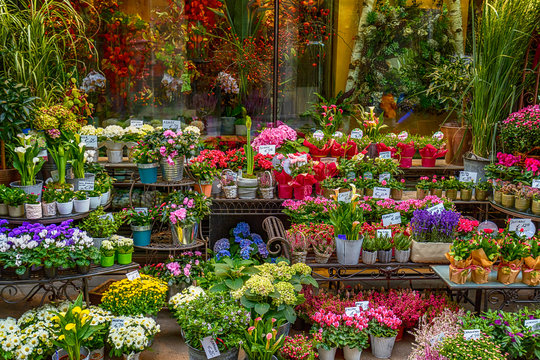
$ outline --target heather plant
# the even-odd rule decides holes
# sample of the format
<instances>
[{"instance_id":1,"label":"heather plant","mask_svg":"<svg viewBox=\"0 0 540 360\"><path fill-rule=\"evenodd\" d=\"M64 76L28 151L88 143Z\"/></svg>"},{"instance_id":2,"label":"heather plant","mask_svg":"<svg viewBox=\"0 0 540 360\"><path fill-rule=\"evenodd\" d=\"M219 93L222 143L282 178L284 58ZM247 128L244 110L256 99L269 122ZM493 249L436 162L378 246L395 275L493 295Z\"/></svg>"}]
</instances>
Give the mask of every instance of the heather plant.
<instances>
[{"instance_id":1,"label":"heather plant","mask_svg":"<svg viewBox=\"0 0 540 360\"><path fill-rule=\"evenodd\" d=\"M440 348L439 354L443 359L454 360L468 360L472 359L483 360L505 360L506 356L502 352L499 345L495 344L493 340L488 337L483 337L479 339L471 340L465 340L464 337L460 334L453 337L445 337Z\"/></svg>"}]
</instances>

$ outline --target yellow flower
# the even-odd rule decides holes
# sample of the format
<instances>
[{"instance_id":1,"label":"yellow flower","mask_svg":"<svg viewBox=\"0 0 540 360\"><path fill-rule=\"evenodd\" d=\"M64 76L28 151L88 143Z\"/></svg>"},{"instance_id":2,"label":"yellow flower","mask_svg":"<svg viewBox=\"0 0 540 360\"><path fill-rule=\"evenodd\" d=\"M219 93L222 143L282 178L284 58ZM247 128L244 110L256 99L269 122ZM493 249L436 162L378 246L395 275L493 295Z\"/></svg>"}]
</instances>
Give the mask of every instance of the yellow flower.
<instances>
[{"instance_id":1,"label":"yellow flower","mask_svg":"<svg viewBox=\"0 0 540 360\"><path fill-rule=\"evenodd\" d=\"M52 319L52 321L59 322L60 320L61 319L57 316L54 316Z\"/></svg>"},{"instance_id":2,"label":"yellow flower","mask_svg":"<svg viewBox=\"0 0 540 360\"><path fill-rule=\"evenodd\" d=\"M85 310L81 311L81 316L88 316L89 314L89 310Z\"/></svg>"},{"instance_id":3,"label":"yellow flower","mask_svg":"<svg viewBox=\"0 0 540 360\"><path fill-rule=\"evenodd\" d=\"M77 325L73 323L69 323L65 326L65 330L69 331L74 329L76 326Z\"/></svg>"},{"instance_id":4,"label":"yellow flower","mask_svg":"<svg viewBox=\"0 0 540 360\"><path fill-rule=\"evenodd\" d=\"M61 334L63 335L61 335L58 337L58 341L61 341L65 339L65 335Z\"/></svg>"},{"instance_id":5,"label":"yellow flower","mask_svg":"<svg viewBox=\"0 0 540 360\"><path fill-rule=\"evenodd\" d=\"M72 313L75 314L76 314L80 313L82 309L78 306L76 306L76 307L72 309Z\"/></svg>"}]
</instances>

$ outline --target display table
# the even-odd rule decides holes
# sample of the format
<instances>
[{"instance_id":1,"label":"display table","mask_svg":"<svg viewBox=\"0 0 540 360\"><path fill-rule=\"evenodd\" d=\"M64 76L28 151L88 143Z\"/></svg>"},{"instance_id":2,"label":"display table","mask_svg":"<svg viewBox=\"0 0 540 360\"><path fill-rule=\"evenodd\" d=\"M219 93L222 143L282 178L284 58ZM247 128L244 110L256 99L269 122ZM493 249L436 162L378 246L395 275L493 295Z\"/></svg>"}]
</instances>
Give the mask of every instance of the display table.
<instances>
[{"instance_id":1,"label":"display table","mask_svg":"<svg viewBox=\"0 0 540 360\"><path fill-rule=\"evenodd\" d=\"M80 274L73 270L62 271L58 277L51 279L41 277L39 273L33 273L30 279L26 280L21 280L15 275L6 275L4 271L0 280L0 300L9 303L18 303L33 298L40 290L44 291L40 303L42 305L47 297L50 301L54 301L69 298L68 293L69 289L84 293L85 301L89 302L88 285L88 280L95 276L109 276L115 274L122 274L138 268L140 264L134 263L126 265L114 265L110 267L103 267L96 265L92 265L88 274ZM29 289L20 290L19 286L28 285ZM22 298L18 297L22 294Z\"/></svg>"},{"instance_id":2,"label":"display table","mask_svg":"<svg viewBox=\"0 0 540 360\"><path fill-rule=\"evenodd\" d=\"M515 209L511 209L501 206L503 205L498 204L491 200L490 199L490 203L493 208L507 215L508 217L513 218L519 218L530 219L535 222L540 222L540 216L536 216L530 212L520 212Z\"/></svg>"},{"instance_id":3,"label":"display table","mask_svg":"<svg viewBox=\"0 0 540 360\"><path fill-rule=\"evenodd\" d=\"M451 294L456 296L456 302L467 302L474 306L475 312L487 311L488 302L494 308L500 310L504 307L511 304L528 303L540 303L540 286L532 287L521 282L521 273L518 277L516 283L505 285L497 281L497 272L494 270L489 274L488 283L484 284L479 284L469 281L462 285L451 282L449 278L449 265L432 265L431 267L435 274L441 278L448 288ZM518 297L520 293L531 292L525 299ZM474 292L474 298L469 297L469 292Z\"/></svg>"}]
</instances>

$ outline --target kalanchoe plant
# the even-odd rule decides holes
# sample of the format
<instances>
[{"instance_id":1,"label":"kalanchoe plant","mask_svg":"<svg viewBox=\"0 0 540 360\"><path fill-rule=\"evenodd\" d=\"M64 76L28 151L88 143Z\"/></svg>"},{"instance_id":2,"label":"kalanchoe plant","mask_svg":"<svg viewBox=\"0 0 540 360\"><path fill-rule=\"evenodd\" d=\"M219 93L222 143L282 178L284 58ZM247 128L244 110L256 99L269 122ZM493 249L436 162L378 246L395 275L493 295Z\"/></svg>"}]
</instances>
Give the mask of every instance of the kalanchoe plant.
<instances>
[{"instance_id":1,"label":"kalanchoe plant","mask_svg":"<svg viewBox=\"0 0 540 360\"><path fill-rule=\"evenodd\" d=\"M88 196L87 192L80 190L82 191L76 191L74 194L74 199L79 200L85 200L89 197Z\"/></svg>"},{"instance_id":2,"label":"kalanchoe plant","mask_svg":"<svg viewBox=\"0 0 540 360\"><path fill-rule=\"evenodd\" d=\"M490 191L492 188L492 186L490 182L488 181L483 181L481 182L480 182L476 185L476 189L486 191Z\"/></svg>"},{"instance_id":3,"label":"kalanchoe plant","mask_svg":"<svg viewBox=\"0 0 540 360\"><path fill-rule=\"evenodd\" d=\"M25 204L39 204L38 197L36 194L26 194L26 197Z\"/></svg>"},{"instance_id":4,"label":"kalanchoe plant","mask_svg":"<svg viewBox=\"0 0 540 360\"><path fill-rule=\"evenodd\" d=\"M469 259L471 255L472 250L474 249L474 245L469 241L456 238L450 248L449 255L456 261L461 261Z\"/></svg>"},{"instance_id":5,"label":"kalanchoe plant","mask_svg":"<svg viewBox=\"0 0 540 360\"><path fill-rule=\"evenodd\" d=\"M502 262L510 262L516 260L520 260L528 256L529 252L529 246L523 237L518 236L509 234L510 233L505 232L500 243L500 254Z\"/></svg>"},{"instance_id":6,"label":"kalanchoe plant","mask_svg":"<svg viewBox=\"0 0 540 360\"><path fill-rule=\"evenodd\" d=\"M156 163L160 160L160 155L156 148L153 147L150 143L142 141L137 141L137 145L134 149L131 154L133 161L138 164L151 164Z\"/></svg>"},{"instance_id":7,"label":"kalanchoe plant","mask_svg":"<svg viewBox=\"0 0 540 360\"><path fill-rule=\"evenodd\" d=\"M58 203L67 203L73 200L75 196L75 194L73 191L69 190L63 190L57 193L56 200Z\"/></svg>"},{"instance_id":8,"label":"kalanchoe plant","mask_svg":"<svg viewBox=\"0 0 540 360\"><path fill-rule=\"evenodd\" d=\"M472 240L473 249L482 249L486 256L489 261L494 261L498 258L500 253L500 249L498 241L498 237L499 233L494 231L490 229L486 229L477 232L473 235Z\"/></svg>"},{"instance_id":9,"label":"kalanchoe plant","mask_svg":"<svg viewBox=\"0 0 540 360\"><path fill-rule=\"evenodd\" d=\"M42 202L45 203L52 203L56 201L58 192L53 187L45 186L43 187L42 198Z\"/></svg>"},{"instance_id":10,"label":"kalanchoe plant","mask_svg":"<svg viewBox=\"0 0 540 360\"><path fill-rule=\"evenodd\" d=\"M21 189L19 188L9 188L4 195L4 203L10 206L19 206L24 204L27 199L26 193Z\"/></svg>"}]
</instances>

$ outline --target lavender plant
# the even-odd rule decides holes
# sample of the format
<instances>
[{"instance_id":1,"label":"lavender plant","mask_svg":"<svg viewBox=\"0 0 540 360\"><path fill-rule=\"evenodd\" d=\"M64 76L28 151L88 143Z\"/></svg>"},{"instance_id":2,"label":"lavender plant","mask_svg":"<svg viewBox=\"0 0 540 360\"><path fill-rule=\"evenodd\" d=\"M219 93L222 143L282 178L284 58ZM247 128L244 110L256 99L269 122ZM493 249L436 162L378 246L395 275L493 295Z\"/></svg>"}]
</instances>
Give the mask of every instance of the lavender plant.
<instances>
[{"instance_id":1,"label":"lavender plant","mask_svg":"<svg viewBox=\"0 0 540 360\"><path fill-rule=\"evenodd\" d=\"M419 209L413 212L413 217L411 221L411 226L413 230L413 236L416 241L423 242L452 242L454 238L455 230L459 222L461 215L458 213L451 210L443 210L439 212L431 212L427 210Z\"/></svg>"}]
</instances>

